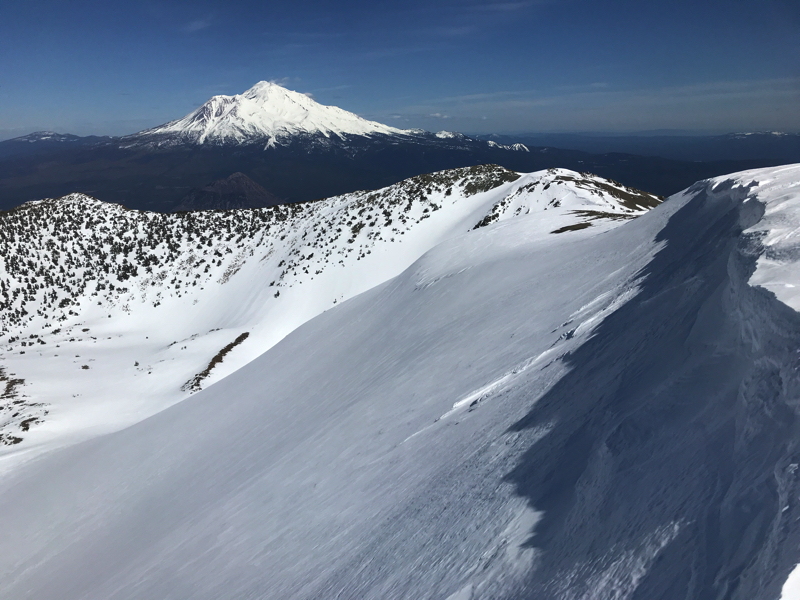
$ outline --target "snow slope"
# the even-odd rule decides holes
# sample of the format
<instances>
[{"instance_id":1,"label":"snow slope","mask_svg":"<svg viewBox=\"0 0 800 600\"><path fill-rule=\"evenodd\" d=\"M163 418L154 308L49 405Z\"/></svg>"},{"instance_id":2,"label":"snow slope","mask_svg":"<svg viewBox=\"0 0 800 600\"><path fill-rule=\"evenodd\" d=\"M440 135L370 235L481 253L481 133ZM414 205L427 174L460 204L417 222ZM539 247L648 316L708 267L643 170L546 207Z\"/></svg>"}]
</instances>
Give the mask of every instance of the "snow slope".
<instances>
[{"instance_id":1,"label":"snow slope","mask_svg":"<svg viewBox=\"0 0 800 600\"><path fill-rule=\"evenodd\" d=\"M335 598L738 599L775 599L798 557L800 505L798 426L800 316L765 289L748 283L764 250L763 234L751 230L779 197L800 207L800 197L784 193L800 176L800 165L703 181L633 221L543 236L544 212L454 231L400 274L303 324L257 359L209 388L128 428L49 453L0 479L0 579L9 598Z\"/></svg>"},{"instance_id":2,"label":"snow slope","mask_svg":"<svg viewBox=\"0 0 800 600\"><path fill-rule=\"evenodd\" d=\"M137 212L79 195L30 203L0 217L0 341L3 349L0 382L6 384L0 403L0 472L42 451L127 426L183 399L245 365L310 318L397 275L430 248L447 239L498 221L527 216L529 230L542 238L578 236L608 229L658 203L657 198L596 177L559 169L522 175L491 166L460 169L414 178L382 190L359 192L316 202L259 209L168 214Z\"/></svg>"},{"instance_id":3,"label":"snow slope","mask_svg":"<svg viewBox=\"0 0 800 600\"><path fill-rule=\"evenodd\" d=\"M321 105L304 94L289 90L275 83L261 81L243 93L232 96L220 95L213 97L196 110L180 119L139 133L135 137L168 136L179 141L202 144L239 143L246 141L263 140L266 147L279 143L280 139L300 135L321 135L327 138L333 136L343 138L348 135L368 136L377 134L386 135L405 135L409 132L364 119L339 107Z\"/></svg>"},{"instance_id":4,"label":"snow slope","mask_svg":"<svg viewBox=\"0 0 800 600\"><path fill-rule=\"evenodd\" d=\"M786 167L768 171L764 170L743 173L738 181L751 182L754 194L759 194L760 189L768 189L769 193L763 218L748 231L760 235L766 251L758 258L756 271L751 279L751 283L764 287L775 293L780 300L794 309L800 311L800 220L797 216L798 212L797 198L800 193L800 180L791 176L794 172L793 167Z\"/></svg>"}]
</instances>

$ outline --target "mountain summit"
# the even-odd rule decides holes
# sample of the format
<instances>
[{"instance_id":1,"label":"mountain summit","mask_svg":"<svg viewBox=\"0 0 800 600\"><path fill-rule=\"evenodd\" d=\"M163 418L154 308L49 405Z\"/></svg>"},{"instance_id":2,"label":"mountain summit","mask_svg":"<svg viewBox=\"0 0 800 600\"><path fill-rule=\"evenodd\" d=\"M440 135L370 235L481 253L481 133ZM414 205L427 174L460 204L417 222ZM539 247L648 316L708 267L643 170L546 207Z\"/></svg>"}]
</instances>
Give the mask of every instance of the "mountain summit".
<instances>
[{"instance_id":1,"label":"mountain summit","mask_svg":"<svg viewBox=\"0 0 800 600\"><path fill-rule=\"evenodd\" d=\"M408 133L402 130L364 119L352 113L337 107L322 105L304 94L290 90L271 82L261 81L242 94L232 96L222 95L214 96L196 110L182 118L139 133L131 137L142 138L164 138L179 143L214 144L235 144L263 142L268 146L273 146L283 138L306 135L342 138L347 135L369 136L374 134L393 135Z\"/></svg>"}]
</instances>

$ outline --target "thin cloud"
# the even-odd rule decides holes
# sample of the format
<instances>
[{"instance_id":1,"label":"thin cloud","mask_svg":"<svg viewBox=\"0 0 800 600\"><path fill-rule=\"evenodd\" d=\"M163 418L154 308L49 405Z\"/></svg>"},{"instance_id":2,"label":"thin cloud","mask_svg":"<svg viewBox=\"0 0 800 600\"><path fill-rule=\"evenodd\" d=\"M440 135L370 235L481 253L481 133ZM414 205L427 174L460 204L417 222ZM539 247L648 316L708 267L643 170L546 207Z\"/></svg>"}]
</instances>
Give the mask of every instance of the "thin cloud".
<instances>
[{"instance_id":1,"label":"thin cloud","mask_svg":"<svg viewBox=\"0 0 800 600\"><path fill-rule=\"evenodd\" d=\"M208 28L212 24L210 19L198 19L190 22L183 26L183 31L190 33L197 32Z\"/></svg>"},{"instance_id":2,"label":"thin cloud","mask_svg":"<svg viewBox=\"0 0 800 600\"><path fill-rule=\"evenodd\" d=\"M400 112L420 119L443 118L443 109L454 126L508 131L559 130L585 131L596 130L632 131L646 129L688 129L724 131L741 129L760 130L784 129L793 130L800 128L796 107L800 101L800 77L764 80L720 81L684 86L618 89L595 82L566 89L562 88L484 93L436 99L403 108Z\"/></svg>"},{"instance_id":3,"label":"thin cloud","mask_svg":"<svg viewBox=\"0 0 800 600\"><path fill-rule=\"evenodd\" d=\"M522 10L539 3L529 2L501 2L497 3L489 3L478 5L473 7L473 10L481 11L500 12L514 12L520 10Z\"/></svg>"},{"instance_id":4,"label":"thin cloud","mask_svg":"<svg viewBox=\"0 0 800 600\"><path fill-rule=\"evenodd\" d=\"M475 32L477 28L474 26L454 26L452 27L437 27L430 30L431 34L444 36L447 37L457 37L469 35Z\"/></svg>"}]
</instances>

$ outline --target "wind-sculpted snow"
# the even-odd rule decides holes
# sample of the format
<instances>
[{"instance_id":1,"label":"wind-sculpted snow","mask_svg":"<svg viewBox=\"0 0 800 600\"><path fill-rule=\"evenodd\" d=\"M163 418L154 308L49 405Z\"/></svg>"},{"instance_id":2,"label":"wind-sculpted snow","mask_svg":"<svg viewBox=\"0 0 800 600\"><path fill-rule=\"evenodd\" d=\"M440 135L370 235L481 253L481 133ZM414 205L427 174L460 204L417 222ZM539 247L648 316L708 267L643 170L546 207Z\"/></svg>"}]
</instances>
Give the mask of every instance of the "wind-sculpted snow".
<instances>
[{"instance_id":1,"label":"wind-sculpted snow","mask_svg":"<svg viewBox=\"0 0 800 600\"><path fill-rule=\"evenodd\" d=\"M492 222L530 215L529 229L542 237L585 221L599 231L615 226L618 219L635 217L659 201L656 197L586 174L560 170L521 175L493 166L452 170L416 177L381 190L358 192L315 202L250 210L208 211L168 214L134 211L77 194L29 203L0 216L0 339L9 376L26 381L0 402L0 439L16 453L120 427L147 416L224 377L262 353L304 321L396 275L438 242ZM250 336L209 368L211 359L247 331ZM626 194L639 199L632 204Z\"/></svg>"},{"instance_id":2,"label":"wind-sculpted snow","mask_svg":"<svg viewBox=\"0 0 800 600\"><path fill-rule=\"evenodd\" d=\"M489 191L463 219L458 233L440 241L400 274L305 323L254 361L192 397L126 429L55 451L0 478L0 579L9 598L366 598L698 600L772 600L779 596L800 548L800 420L800 316L766 289L749 284L768 236L753 231L776 197L799 204L800 197L782 195L783 185L800 178L800 166L701 182L640 217L552 235L555 223L546 195L538 212L473 229L474 219L499 202ZM524 177L500 186L504 198L531 182Z\"/></svg>"},{"instance_id":3,"label":"wind-sculpted snow","mask_svg":"<svg viewBox=\"0 0 800 600\"><path fill-rule=\"evenodd\" d=\"M534 598L623 598L776 599L789 570L799 560L800 481L797 476L798 444L800 316L763 289L747 284L764 249L761 235L742 232L759 221L776 197L800 207L800 194L785 195L786 184L800 180L800 167L764 170L699 183L669 202L677 209L655 240L664 246L640 274L637 295L604 319L587 342L564 358L569 373L540 398L529 414L510 430L538 429L545 423L556 423L545 441L529 449L507 479L544 514L528 542L542 551L541 561L524 588Z\"/></svg>"},{"instance_id":4,"label":"wind-sculpted snow","mask_svg":"<svg viewBox=\"0 0 800 600\"><path fill-rule=\"evenodd\" d=\"M761 236L764 251L757 261L757 268L751 279L751 283L769 289L783 302L796 310L800 310L800 220L798 216L800 208L796 199L800 193L800 179L793 176L795 169L792 165L788 167L742 173L736 181L752 182L754 195L767 197L764 217L748 231ZM761 189L767 190L767 194L758 194Z\"/></svg>"},{"instance_id":5,"label":"wind-sculpted snow","mask_svg":"<svg viewBox=\"0 0 800 600\"><path fill-rule=\"evenodd\" d=\"M209 388L129 428L51 453L0 479L0 579L9 598L366 598L698 600L770 600L778 597L800 548L800 451L798 440L800 316L765 289L748 283L764 250L764 234L746 231L759 222L780 184L800 178L800 167L702 182L631 222L551 235L550 210L473 229L469 227L435 245L401 274L302 325L257 359ZM516 180L503 193L512 193L528 182Z\"/></svg>"}]
</instances>

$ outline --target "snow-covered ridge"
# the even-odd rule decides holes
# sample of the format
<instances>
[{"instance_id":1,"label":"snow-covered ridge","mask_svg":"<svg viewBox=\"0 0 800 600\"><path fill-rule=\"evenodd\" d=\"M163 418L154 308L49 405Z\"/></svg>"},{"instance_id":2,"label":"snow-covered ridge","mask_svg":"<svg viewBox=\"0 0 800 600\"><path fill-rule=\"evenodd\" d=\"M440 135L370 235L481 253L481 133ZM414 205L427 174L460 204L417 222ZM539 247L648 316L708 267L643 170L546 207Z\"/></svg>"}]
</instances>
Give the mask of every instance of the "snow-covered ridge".
<instances>
[{"instance_id":1,"label":"snow-covered ridge","mask_svg":"<svg viewBox=\"0 0 800 600\"><path fill-rule=\"evenodd\" d=\"M462 139L466 137L464 134L457 132L452 132L443 130L436 133L435 136L440 139Z\"/></svg>"},{"instance_id":2,"label":"snow-covered ridge","mask_svg":"<svg viewBox=\"0 0 800 600\"><path fill-rule=\"evenodd\" d=\"M504 144L500 144L494 141L490 140L486 142L489 147L504 149L506 150L517 151L530 152L527 146L521 143L516 143L509 145Z\"/></svg>"},{"instance_id":3,"label":"snow-covered ridge","mask_svg":"<svg viewBox=\"0 0 800 600\"><path fill-rule=\"evenodd\" d=\"M795 310L800 312L800 164L748 171L737 174L734 180L736 186L744 187L751 199L747 201L763 205L764 215L756 224L748 229L748 233L759 237L763 251L757 262L756 270L749 280L751 284L763 287L774 293L778 299ZM711 191L718 187L730 185L730 177L720 177L712 180Z\"/></svg>"},{"instance_id":4,"label":"snow-covered ridge","mask_svg":"<svg viewBox=\"0 0 800 600\"><path fill-rule=\"evenodd\" d=\"M234 96L219 95L213 97L196 110L180 119L139 133L137 137L156 137L169 136L185 142L217 144L250 142L262 139L267 147L279 143L281 139L298 135L321 135L325 137L353 135L368 136L376 134L387 135L401 135L409 133L377 122L369 121L338 107L321 105L304 94L289 90L275 83L261 81L245 92Z\"/></svg>"},{"instance_id":5,"label":"snow-covered ridge","mask_svg":"<svg viewBox=\"0 0 800 600\"><path fill-rule=\"evenodd\" d=\"M596 206L603 199L583 177L565 171L505 178L500 172L461 183L439 174L404 184L400 214L431 207L417 193L441 207L406 230L403 244L423 230L453 233L393 279L306 323L252 363L194 397L131 427L43 457L0 479L0 579L8 597L51 600L70 590L73 597L126 599L176 597L214 600L252 598L682 598L774 599L797 558L800 516L797 446L800 316L746 280L773 230L741 232L769 221L771 208L795 203L798 166L703 181L621 228L549 234L565 206ZM28 446L49 427L66 426L65 410L89 401L64 385L101 371L103 356L89 363L94 341L67 345L91 369L57 373L62 397L16 448ZM170 355L192 352L203 336L181 339L152 360L153 372L134 378L122 367L106 403L131 386L149 394L169 381L158 374ZM467 225L506 198L528 196L529 218L504 209L501 222L467 231ZM222 365L253 341L240 327L223 330L204 367L226 351ZM252 300L224 292L243 275L241 271L218 288L229 318ZM369 192L351 200L350 220L384 218L366 202ZM144 353L146 330L140 321L122 333L137 353ZM121 352L101 335L101 319L84 326L106 353ZM311 221L286 238L304 239L322 252ZM337 272L341 278L378 256L379 241L368 255ZM174 311L159 320L172 334L184 316ZM263 281L255 269L246 274L251 288Z\"/></svg>"},{"instance_id":6,"label":"snow-covered ridge","mask_svg":"<svg viewBox=\"0 0 800 600\"><path fill-rule=\"evenodd\" d=\"M16 450L21 440L64 443L64 430L87 436L87 429L114 429L157 411L222 378L267 350L298 326L336 304L392 278L439 242L498 222L528 216L530 234L545 239L554 234L585 235L605 230L658 204L659 198L595 176L557 169L522 175L492 165L452 170L416 177L378 191L363 191L314 202L251 210L209 211L169 214L133 211L78 194L30 203L0 216L0 342L5 353L6 380L15 382L0 405L0 440ZM239 339L218 361L213 358ZM64 405L63 397L81 398Z\"/></svg>"}]
</instances>

